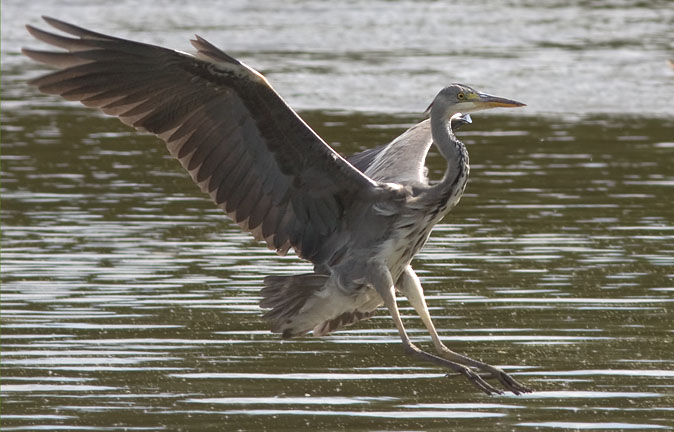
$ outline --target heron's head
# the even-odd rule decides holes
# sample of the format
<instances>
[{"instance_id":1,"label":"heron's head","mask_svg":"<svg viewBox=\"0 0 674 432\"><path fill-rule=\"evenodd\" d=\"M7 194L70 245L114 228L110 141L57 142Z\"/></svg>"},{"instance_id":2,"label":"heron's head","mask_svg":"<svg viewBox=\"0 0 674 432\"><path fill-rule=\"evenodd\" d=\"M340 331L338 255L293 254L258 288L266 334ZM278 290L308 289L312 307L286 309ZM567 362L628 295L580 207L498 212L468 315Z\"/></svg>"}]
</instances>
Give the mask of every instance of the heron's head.
<instances>
[{"instance_id":1,"label":"heron's head","mask_svg":"<svg viewBox=\"0 0 674 432\"><path fill-rule=\"evenodd\" d=\"M467 113L498 107L519 107L526 106L525 104L514 100L499 97L480 92L466 85L456 83L442 89L428 108L427 112L438 109L442 112L443 118L447 118L458 112Z\"/></svg>"}]
</instances>

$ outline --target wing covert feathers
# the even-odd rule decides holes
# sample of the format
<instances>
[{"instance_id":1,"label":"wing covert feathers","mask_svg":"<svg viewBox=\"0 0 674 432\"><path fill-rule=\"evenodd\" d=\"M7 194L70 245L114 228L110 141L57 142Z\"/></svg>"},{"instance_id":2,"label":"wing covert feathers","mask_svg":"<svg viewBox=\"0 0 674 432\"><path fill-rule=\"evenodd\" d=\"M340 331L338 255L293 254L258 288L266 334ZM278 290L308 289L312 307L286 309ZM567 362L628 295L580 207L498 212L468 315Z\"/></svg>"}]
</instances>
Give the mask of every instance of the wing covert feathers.
<instances>
[{"instance_id":1,"label":"wing covert feathers","mask_svg":"<svg viewBox=\"0 0 674 432\"><path fill-rule=\"evenodd\" d=\"M165 141L169 151L189 173L202 190L240 226L283 255L293 247L301 257L314 261L326 254L322 248L327 238L343 230L345 216L357 201L371 200L378 189L377 184L350 165L309 128L272 88L263 76L198 36L191 43L198 50L195 56L177 51L96 33L52 18L44 17L47 23L71 36L64 36L28 26L28 30L36 39L65 50L58 52L24 49L23 53L34 60L56 67L57 71L35 78L29 83L46 93L59 95L98 109L137 129L155 134Z\"/></svg>"}]
</instances>

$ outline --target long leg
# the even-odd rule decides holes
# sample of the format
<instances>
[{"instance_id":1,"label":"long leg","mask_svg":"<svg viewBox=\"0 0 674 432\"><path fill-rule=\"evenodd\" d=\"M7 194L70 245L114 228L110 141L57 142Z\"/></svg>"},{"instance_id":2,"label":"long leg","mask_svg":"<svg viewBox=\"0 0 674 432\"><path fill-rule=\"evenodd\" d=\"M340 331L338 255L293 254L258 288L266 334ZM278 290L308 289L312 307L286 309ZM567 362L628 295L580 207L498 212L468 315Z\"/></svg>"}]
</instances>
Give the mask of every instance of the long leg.
<instances>
[{"instance_id":1,"label":"long leg","mask_svg":"<svg viewBox=\"0 0 674 432\"><path fill-rule=\"evenodd\" d=\"M382 298L392 317L401 338L405 352L409 355L435 364L450 369L463 375L467 378L481 390L490 395L495 393L502 394L502 392L489 384L479 375L464 365L458 363L423 351L414 345L410 340L403 325L397 305L394 286L390 273L385 266L376 266L372 265L368 274L368 278Z\"/></svg>"},{"instance_id":2,"label":"long leg","mask_svg":"<svg viewBox=\"0 0 674 432\"><path fill-rule=\"evenodd\" d=\"M412 266L408 266L400 277L396 286L408 299L410 303L417 312L429 332L437 352L444 358L453 362L467 366L474 367L497 378L505 388L516 394L531 392L531 390L521 384L501 369L460 354L454 352L445 346L441 340L435 328L430 315L419 279L411 267Z\"/></svg>"}]
</instances>

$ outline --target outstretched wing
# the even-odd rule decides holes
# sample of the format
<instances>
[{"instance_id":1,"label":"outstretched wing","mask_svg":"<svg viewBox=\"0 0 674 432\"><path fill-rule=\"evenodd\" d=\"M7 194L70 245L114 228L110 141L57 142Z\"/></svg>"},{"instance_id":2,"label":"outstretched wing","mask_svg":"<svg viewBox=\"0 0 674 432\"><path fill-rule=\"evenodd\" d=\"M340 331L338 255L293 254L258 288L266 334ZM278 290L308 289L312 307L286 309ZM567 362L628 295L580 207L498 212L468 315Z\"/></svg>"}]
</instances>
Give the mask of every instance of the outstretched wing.
<instances>
[{"instance_id":1,"label":"outstretched wing","mask_svg":"<svg viewBox=\"0 0 674 432\"><path fill-rule=\"evenodd\" d=\"M272 88L262 75L198 37L191 42L197 50L196 56L155 46L103 35L51 18L43 17L52 27L77 37L66 37L27 26L29 32L39 40L66 50L59 52L24 49L23 53L33 59L61 69L30 81L43 92L62 96L118 117L122 122L157 135L165 141L170 152L190 174L193 180L238 224L282 254L292 246L302 258L310 260L319 254L324 240L342 229L345 216L355 203L370 201L380 190L376 184L343 159L306 125Z\"/></svg>"},{"instance_id":2,"label":"outstretched wing","mask_svg":"<svg viewBox=\"0 0 674 432\"><path fill-rule=\"evenodd\" d=\"M406 131L390 143L386 145L366 150L348 157L348 161L367 176L376 181L403 184L422 184L427 182L425 160L432 143L429 120L424 120Z\"/></svg>"}]
</instances>

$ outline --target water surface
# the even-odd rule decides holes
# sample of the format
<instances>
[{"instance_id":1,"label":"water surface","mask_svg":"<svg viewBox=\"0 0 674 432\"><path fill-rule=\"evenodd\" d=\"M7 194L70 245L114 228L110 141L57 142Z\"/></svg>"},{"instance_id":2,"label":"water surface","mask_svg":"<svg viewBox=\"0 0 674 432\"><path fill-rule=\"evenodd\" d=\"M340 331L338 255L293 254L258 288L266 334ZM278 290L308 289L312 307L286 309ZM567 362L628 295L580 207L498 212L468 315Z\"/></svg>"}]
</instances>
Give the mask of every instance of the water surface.
<instances>
[{"instance_id":1,"label":"water surface","mask_svg":"<svg viewBox=\"0 0 674 432\"><path fill-rule=\"evenodd\" d=\"M481 2L460 3L455 9L438 3L356 2L330 8L315 2L240 4L201 3L197 6L141 6L127 0L100 7L84 2L7 2L3 2L2 201L2 429L8 430L671 430L674 426L674 221L674 142L671 98L646 101L615 74L644 75L643 89L668 95L674 78L664 62L647 59L667 56L663 29L673 21L665 2L621 2L609 7L517 2L491 9ZM474 116L475 123L460 132L471 156L471 177L462 203L439 225L415 262L439 333L451 348L501 366L538 391L529 395L487 397L458 377L446 377L443 370L406 358L390 319L384 310L368 321L328 337L284 340L268 332L257 303L263 276L305 271L310 267L294 257L278 257L237 229L201 194L157 140L79 106L37 94L23 83L42 69L18 56L18 47L30 43L19 25L47 13L113 33L183 48L190 33L199 32L264 70L310 125L345 155L387 141L418 120L428 100L447 81L465 81L491 92L524 100L531 105L525 110ZM431 349L427 334L406 300L399 301L404 318L414 341ZM578 100L576 91L538 90L546 80L559 86L595 88L607 98ZM439 177L445 166L436 154L428 161L432 176ZM550 64L576 58L577 67L554 71ZM608 87L618 89L631 102L620 107ZM626 31L615 36L598 37L622 22ZM489 28L498 16L522 20ZM436 36L444 31L454 38L446 45ZM625 64L607 80L614 63ZM479 26L467 19L482 13Z\"/></svg>"}]
</instances>

